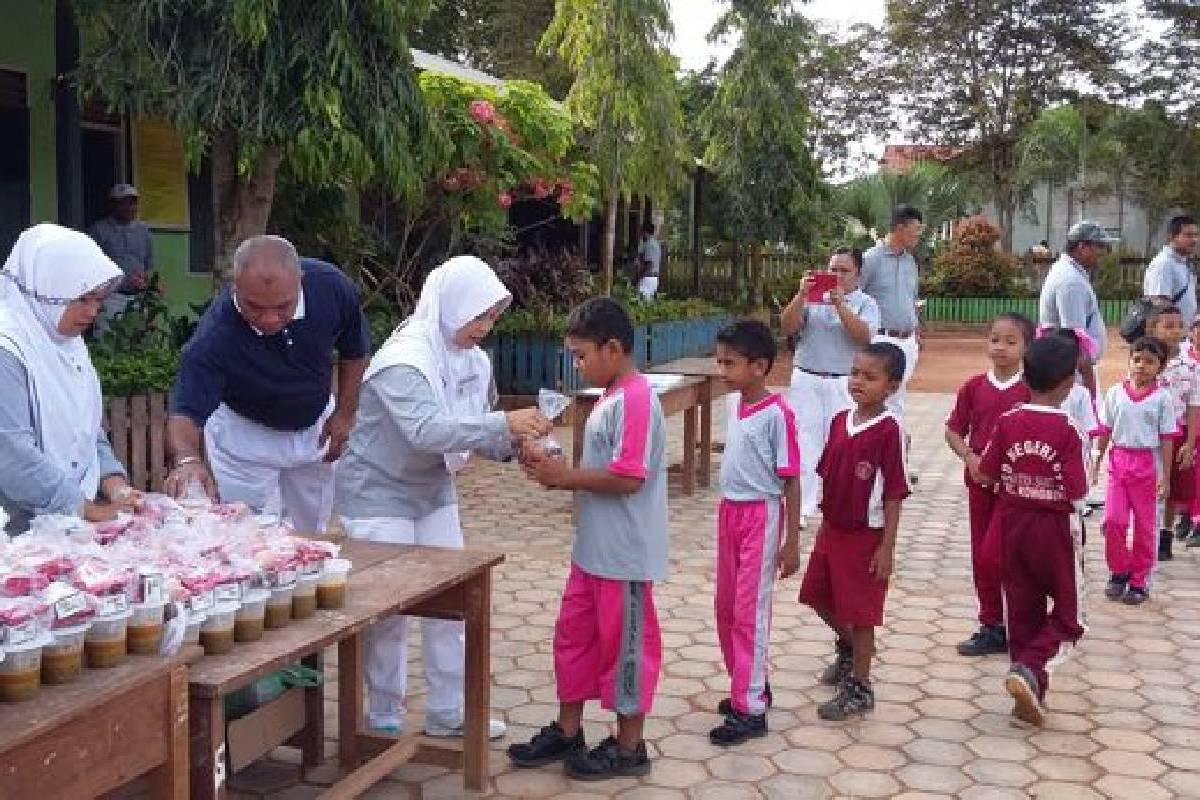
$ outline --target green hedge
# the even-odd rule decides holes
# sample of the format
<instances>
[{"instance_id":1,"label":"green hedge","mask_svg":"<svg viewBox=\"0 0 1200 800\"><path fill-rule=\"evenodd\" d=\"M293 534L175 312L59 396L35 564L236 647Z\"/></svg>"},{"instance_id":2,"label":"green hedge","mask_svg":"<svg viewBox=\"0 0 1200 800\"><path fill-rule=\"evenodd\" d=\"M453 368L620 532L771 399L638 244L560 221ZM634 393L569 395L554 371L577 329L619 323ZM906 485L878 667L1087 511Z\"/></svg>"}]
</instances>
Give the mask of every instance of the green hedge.
<instances>
[{"instance_id":1,"label":"green hedge","mask_svg":"<svg viewBox=\"0 0 1200 800\"><path fill-rule=\"evenodd\" d=\"M1009 312L1019 312L1037 321L1039 313L1039 300L1035 297L933 297L926 299L924 319L929 322L945 322L979 324L988 323L1000 313ZM1107 325L1118 325L1124 317L1130 299L1105 299L1100 302L1103 316Z\"/></svg>"}]
</instances>

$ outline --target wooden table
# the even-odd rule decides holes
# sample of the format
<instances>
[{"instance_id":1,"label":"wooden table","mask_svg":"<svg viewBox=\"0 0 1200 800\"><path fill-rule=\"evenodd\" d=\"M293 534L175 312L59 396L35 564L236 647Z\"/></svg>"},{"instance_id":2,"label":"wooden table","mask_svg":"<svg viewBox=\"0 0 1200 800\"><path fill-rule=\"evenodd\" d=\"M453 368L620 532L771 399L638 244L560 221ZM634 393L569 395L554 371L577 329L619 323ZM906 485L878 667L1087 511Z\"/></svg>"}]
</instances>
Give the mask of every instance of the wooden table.
<instances>
[{"instance_id":1,"label":"wooden table","mask_svg":"<svg viewBox=\"0 0 1200 800\"><path fill-rule=\"evenodd\" d=\"M344 609L318 611L314 618L293 622L278 631L267 631L260 642L240 644L229 654L202 658L189 671L192 799L197 800L224 796L224 785L218 785L225 739L224 700L227 695L284 666L298 661L320 670L323 649L338 644L338 765L346 775L322 796L326 798L353 798L413 757L461 763L466 789L482 790L487 774L487 731L490 706L490 620L491 568L503 561L503 555L487 551L395 545L346 540L341 551L354 563ZM416 735L385 737L364 732L363 633L372 622L397 613L415 616L465 619L465 735L462 741L433 742ZM301 747L303 768L313 768L323 760L323 687L305 689L305 727L292 741Z\"/></svg>"},{"instance_id":2,"label":"wooden table","mask_svg":"<svg viewBox=\"0 0 1200 800\"><path fill-rule=\"evenodd\" d=\"M171 657L132 656L118 668L85 671L80 679L62 686L43 686L32 700L0 706L0 797L4 800L30 800L34 798L93 798L122 787L141 776L146 776L150 797L177 800L188 798L187 697L186 661L200 657L199 648L190 647Z\"/></svg>"},{"instance_id":3,"label":"wooden table","mask_svg":"<svg viewBox=\"0 0 1200 800\"><path fill-rule=\"evenodd\" d=\"M719 369L713 356L707 357L690 357L673 360L649 369L651 373L677 374L704 379L705 383L701 390L705 395L701 405L699 438L701 485L707 488L710 484L711 466L711 456L713 452L712 421L713 423L712 405L714 401L730 392L728 384L721 378Z\"/></svg>"},{"instance_id":4,"label":"wooden table","mask_svg":"<svg viewBox=\"0 0 1200 800\"><path fill-rule=\"evenodd\" d=\"M688 495L694 494L697 477L703 488L711 484L711 409L712 391L709 378L657 373L646 375L657 395L665 417L670 417L682 411L684 415L684 450L681 468L683 494ZM577 467L582 457L584 434L587 419L602 394L600 389L585 389L574 394L573 427L573 463ZM702 441L701 456L697 462L697 427Z\"/></svg>"}]
</instances>

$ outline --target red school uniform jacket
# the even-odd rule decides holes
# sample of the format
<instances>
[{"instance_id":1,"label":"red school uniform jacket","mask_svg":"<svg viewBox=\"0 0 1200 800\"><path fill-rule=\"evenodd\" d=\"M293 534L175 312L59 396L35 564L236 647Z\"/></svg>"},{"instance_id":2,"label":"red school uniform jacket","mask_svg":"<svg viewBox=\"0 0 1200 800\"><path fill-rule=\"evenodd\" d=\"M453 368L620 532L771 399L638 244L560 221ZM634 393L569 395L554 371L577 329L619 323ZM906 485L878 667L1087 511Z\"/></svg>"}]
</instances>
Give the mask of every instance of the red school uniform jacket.
<instances>
[{"instance_id":1,"label":"red school uniform jacket","mask_svg":"<svg viewBox=\"0 0 1200 800\"><path fill-rule=\"evenodd\" d=\"M1021 506L1069 514L1074 508L1073 503L1087 494L1087 481L1083 458L1083 438L1065 412L1057 408L1037 405L1023 405L1002 415L984 451L981 462L981 472L999 481L1000 501Z\"/></svg>"},{"instance_id":2,"label":"red school uniform jacket","mask_svg":"<svg viewBox=\"0 0 1200 800\"><path fill-rule=\"evenodd\" d=\"M883 527L883 501L906 499L911 492L904 457L904 438L900 424L893 414L886 412L860 425L853 424L853 408L837 413L831 422L828 440L817 466L817 472L822 479L822 500L820 506L824 520L843 530L878 529Z\"/></svg>"},{"instance_id":3,"label":"red school uniform jacket","mask_svg":"<svg viewBox=\"0 0 1200 800\"><path fill-rule=\"evenodd\" d=\"M1002 414L1030 400L1032 395L1019 373L1005 382L1000 381L989 371L970 378L958 391L955 404L945 423L949 430L965 438L971 451L976 454L981 454L989 441L997 421Z\"/></svg>"}]
</instances>

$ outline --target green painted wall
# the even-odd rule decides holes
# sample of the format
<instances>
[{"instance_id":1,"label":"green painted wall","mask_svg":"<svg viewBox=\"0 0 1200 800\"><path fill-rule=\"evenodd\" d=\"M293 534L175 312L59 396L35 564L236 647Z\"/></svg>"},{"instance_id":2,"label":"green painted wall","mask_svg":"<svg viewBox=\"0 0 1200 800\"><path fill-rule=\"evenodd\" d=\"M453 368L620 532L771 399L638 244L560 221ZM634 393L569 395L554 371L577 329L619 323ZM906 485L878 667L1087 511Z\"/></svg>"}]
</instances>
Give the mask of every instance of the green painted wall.
<instances>
[{"instance_id":1,"label":"green painted wall","mask_svg":"<svg viewBox=\"0 0 1200 800\"><path fill-rule=\"evenodd\" d=\"M203 302L211 296L214 282L210 274L189 273L189 236L188 232L156 230L153 234L154 255L158 269L167 288L166 299L174 314L192 314L190 304Z\"/></svg>"},{"instance_id":2,"label":"green painted wall","mask_svg":"<svg viewBox=\"0 0 1200 800\"><path fill-rule=\"evenodd\" d=\"M0 67L25 72L30 118L31 182L31 213L33 222L57 220L55 111L53 100L55 65L55 3L48 0L18 0L4 3L4 20L0 27Z\"/></svg>"}]
</instances>

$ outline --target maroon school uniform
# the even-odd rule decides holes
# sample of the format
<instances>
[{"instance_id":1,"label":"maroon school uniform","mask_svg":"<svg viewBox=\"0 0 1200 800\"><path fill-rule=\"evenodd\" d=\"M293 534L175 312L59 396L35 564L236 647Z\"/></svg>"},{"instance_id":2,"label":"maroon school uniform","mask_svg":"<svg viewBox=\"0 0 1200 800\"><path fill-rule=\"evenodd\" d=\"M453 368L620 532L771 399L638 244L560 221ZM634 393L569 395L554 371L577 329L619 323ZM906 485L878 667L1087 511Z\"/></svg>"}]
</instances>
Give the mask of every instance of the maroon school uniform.
<instances>
[{"instance_id":1,"label":"maroon school uniform","mask_svg":"<svg viewBox=\"0 0 1200 800\"><path fill-rule=\"evenodd\" d=\"M816 469L822 480L822 524L815 541L800 590L799 601L815 608L826 610L842 625L880 626L888 582L877 580L870 572L870 562L878 548L882 537L884 501L903 500L911 493L904 461L903 433L897 419L888 411L858 426L853 423L853 408L839 412L831 422L828 441Z\"/></svg>"},{"instance_id":2,"label":"maroon school uniform","mask_svg":"<svg viewBox=\"0 0 1200 800\"><path fill-rule=\"evenodd\" d=\"M1082 453L1082 437L1062 410L1045 406L1024 405L1001 416L982 457L981 471L999 481L999 497L988 536L999 536L1004 597L1007 605L1007 633L1011 660L1029 668L1038 679L1039 695L1044 697L1049 681L1048 671L1084 633L1085 626L1080 594L1082 587L1082 551L1069 525L1075 502L1088 492ZM1047 598L1052 604L1048 612Z\"/></svg>"},{"instance_id":3,"label":"maroon school uniform","mask_svg":"<svg viewBox=\"0 0 1200 800\"><path fill-rule=\"evenodd\" d=\"M958 391L955 405L946 420L947 429L964 437L971 452L977 455L982 454L1000 416L1018 405L1029 402L1031 394L1019 373L1006 381L1001 381L991 371L971 377ZM1003 624L1003 609L1000 567L999 542L987 537L996 501L995 487L978 485L964 468L964 479L967 489L973 579L979 605L978 619L981 625L996 626Z\"/></svg>"}]
</instances>

